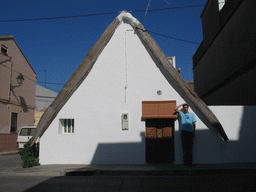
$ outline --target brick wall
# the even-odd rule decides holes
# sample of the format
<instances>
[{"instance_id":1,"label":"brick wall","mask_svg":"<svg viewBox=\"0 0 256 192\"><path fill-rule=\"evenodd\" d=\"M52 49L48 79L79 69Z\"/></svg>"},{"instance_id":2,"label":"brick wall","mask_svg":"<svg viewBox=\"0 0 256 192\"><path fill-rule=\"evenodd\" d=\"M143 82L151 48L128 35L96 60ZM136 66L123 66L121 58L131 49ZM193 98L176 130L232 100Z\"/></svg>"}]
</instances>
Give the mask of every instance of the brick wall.
<instances>
[{"instance_id":1,"label":"brick wall","mask_svg":"<svg viewBox=\"0 0 256 192\"><path fill-rule=\"evenodd\" d=\"M17 133L6 134L2 133L0 135L0 152L16 151L17 149Z\"/></svg>"}]
</instances>

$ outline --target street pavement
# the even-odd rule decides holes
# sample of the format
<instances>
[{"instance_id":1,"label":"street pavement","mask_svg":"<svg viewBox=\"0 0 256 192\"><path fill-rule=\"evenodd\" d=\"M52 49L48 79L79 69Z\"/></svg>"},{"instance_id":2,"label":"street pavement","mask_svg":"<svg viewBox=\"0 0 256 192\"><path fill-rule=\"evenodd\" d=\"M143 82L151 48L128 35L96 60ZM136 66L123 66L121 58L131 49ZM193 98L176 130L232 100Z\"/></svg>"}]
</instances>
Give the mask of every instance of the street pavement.
<instances>
[{"instance_id":1,"label":"street pavement","mask_svg":"<svg viewBox=\"0 0 256 192\"><path fill-rule=\"evenodd\" d=\"M30 176L77 176L100 175L128 175L132 176L141 175L158 175L162 176L177 175L186 175L223 174L233 174L241 172L246 173L250 173L255 174L256 163L244 163L222 164L199 164L189 167L178 164L156 164L134 165L120 165L122 164L114 165L97 165L75 164L55 164L35 166L30 168L21 168L21 161L17 153L0 153L0 157L8 155L17 155L16 166L6 164L0 161L0 175ZM10 162L10 158L4 160Z\"/></svg>"},{"instance_id":2,"label":"street pavement","mask_svg":"<svg viewBox=\"0 0 256 192\"><path fill-rule=\"evenodd\" d=\"M190 167L186 167L182 165L166 164L129 165L42 165L29 168L22 168L21 165L3 168L0 169L0 191L87 191L171 191L169 190L178 191L256 191L255 179L256 181L255 163L239 163L235 164L202 164Z\"/></svg>"},{"instance_id":3,"label":"street pavement","mask_svg":"<svg viewBox=\"0 0 256 192\"><path fill-rule=\"evenodd\" d=\"M75 165L70 164L66 165L61 164L47 165L42 165L29 168L16 167L13 169L4 170L0 171L0 175L30 176L80 176L103 175L108 175L115 176L122 175L133 176L142 175L146 176L150 175L155 176L170 176L203 175L226 174L234 174L238 173L251 174L255 174L255 163L246 163L242 164L206 164L196 165L191 167L187 167L182 165L166 164L158 164L136 165L88 165L80 164L82 165L73 164Z\"/></svg>"}]
</instances>

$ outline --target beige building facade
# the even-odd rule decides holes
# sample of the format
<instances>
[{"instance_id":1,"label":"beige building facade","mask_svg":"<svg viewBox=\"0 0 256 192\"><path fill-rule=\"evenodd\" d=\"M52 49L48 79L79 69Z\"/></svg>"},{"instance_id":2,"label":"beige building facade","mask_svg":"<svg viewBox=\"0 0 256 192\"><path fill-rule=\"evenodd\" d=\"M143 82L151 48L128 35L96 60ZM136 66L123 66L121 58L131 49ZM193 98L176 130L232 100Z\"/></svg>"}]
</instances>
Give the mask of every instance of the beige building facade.
<instances>
[{"instance_id":1,"label":"beige building facade","mask_svg":"<svg viewBox=\"0 0 256 192\"><path fill-rule=\"evenodd\" d=\"M0 57L0 120L0 133L1 137L0 146L0 151L10 151L15 150L16 144L16 137L17 133L22 126L30 125L34 124L35 96L36 84L36 79L37 77L35 72L23 53L14 39L13 36L0 36L0 44L1 48ZM23 82L18 82L19 80L23 80Z\"/></svg>"}]
</instances>

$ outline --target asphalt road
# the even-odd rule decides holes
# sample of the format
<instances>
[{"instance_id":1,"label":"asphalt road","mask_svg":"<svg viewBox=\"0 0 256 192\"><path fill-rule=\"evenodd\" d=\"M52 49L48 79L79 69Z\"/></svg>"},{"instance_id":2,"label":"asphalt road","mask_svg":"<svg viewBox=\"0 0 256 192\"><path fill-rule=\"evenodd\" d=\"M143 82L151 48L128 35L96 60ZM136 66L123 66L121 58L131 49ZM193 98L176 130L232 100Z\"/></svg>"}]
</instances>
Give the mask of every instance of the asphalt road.
<instances>
[{"instance_id":1,"label":"asphalt road","mask_svg":"<svg viewBox=\"0 0 256 192\"><path fill-rule=\"evenodd\" d=\"M22 161L19 154L16 154L12 155L0 155L0 170L4 170L8 168L21 167Z\"/></svg>"},{"instance_id":2,"label":"asphalt road","mask_svg":"<svg viewBox=\"0 0 256 192\"><path fill-rule=\"evenodd\" d=\"M0 171L2 174L0 174L0 191L7 192L16 191L14 192L25 191L27 192L34 191L38 192L43 191L59 191L63 192L68 191L98 191L96 192L105 191L103 192L112 191L110 192L119 191L129 191L133 192L140 191L154 192L171 191L222 191L226 192L235 191L256 191L256 176L255 171L237 171L228 173L226 172L222 174L218 173L199 175L175 175L171 176L149 175L107 175L77 176L61 176L57 177L45 176L21 176L4 174L7 171L21 166L21 160L19 155L8 155L6 156L0 156Z\"/></svg>"},{"instance_id":3,"label":"asphalt road","mask_svg":"<svg viewBox=\"0 0 256 192\"><path fill-rule=\"evenodd\" d=\"M190 176L80 176L66 177L68 176L56 177L47 177L27 176L23 177L19 176L0 176L0 191L25 191L27 192L34 191L38 192L43 191L59 191L63 192L70 191L94 191L103 192L112 191L110 192L119 191L129 191L133 192L140 191L158 192L167 191L225 191L229 192L232 191L255 191L255 175L251 177L240 174L234 175L212 175Z\"/></svg>"}]
</instances>

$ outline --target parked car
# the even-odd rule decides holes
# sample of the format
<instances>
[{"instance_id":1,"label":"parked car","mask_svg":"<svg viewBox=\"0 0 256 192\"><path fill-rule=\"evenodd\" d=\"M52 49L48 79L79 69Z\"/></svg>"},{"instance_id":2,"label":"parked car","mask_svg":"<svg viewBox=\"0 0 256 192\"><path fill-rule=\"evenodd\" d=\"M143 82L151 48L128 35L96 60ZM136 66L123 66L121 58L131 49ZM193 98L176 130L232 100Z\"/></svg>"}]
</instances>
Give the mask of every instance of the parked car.
<instances>
[{"instance_id":1,"label":"parked car","mask_svg":"<svg viewBox=\"0 0 256 192\"><path fill-rule=\"evenodd\" d=\"M36 130L36 126L25 126L21 127L21 128L18 134L17 141L17 149L21 150L22 149L24 148L24 144L29 141L29 138L30 140L33 136ZM39 139L37 139L36 143L40 142L39 141Z\"/></svg>"}]
</instances>

